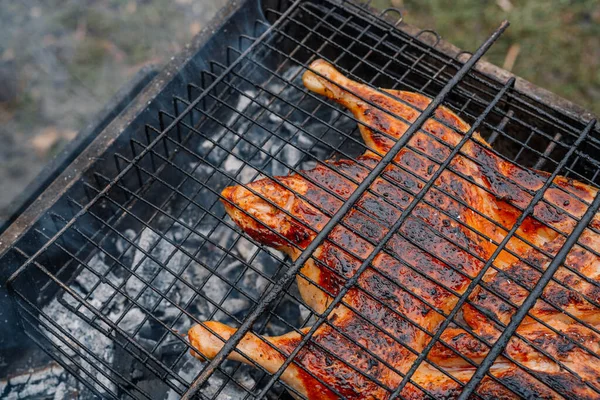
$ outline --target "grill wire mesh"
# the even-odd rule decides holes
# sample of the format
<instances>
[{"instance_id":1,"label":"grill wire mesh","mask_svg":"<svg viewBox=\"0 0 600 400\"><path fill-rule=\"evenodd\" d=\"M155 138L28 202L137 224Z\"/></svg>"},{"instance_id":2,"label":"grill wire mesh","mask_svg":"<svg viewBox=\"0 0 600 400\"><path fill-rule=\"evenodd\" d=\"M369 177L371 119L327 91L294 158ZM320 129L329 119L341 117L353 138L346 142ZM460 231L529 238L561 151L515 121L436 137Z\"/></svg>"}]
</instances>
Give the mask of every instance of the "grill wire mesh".
<instances>
[{"instance_id":1,"label":"grill wire mesh","mask_svg":"<svg viewBox=\"0 0 600 400\"><path fill-rule=\"evenodd\" d=\"M435 97L463 65L417 39L436 36L428 30L414 38L352 3L307 2L265 11L265 20L256 20L254 35L240 37L239 48L229 48L230 64L214 63L173 100L173 108L162 110L157 126L149 124L131 139L129 150L113 154L112 167L90 174L69 194L69 210L47 216L50 223L34 227L34 240L14 246L9 252L22 266L10 281L26 333L99 396L121 398L177 398L186 394L206 364L192 357L185 333L192 325L213 319L237 328L294 263L280 252L262 245L244 233L227 217L219 196L224 187L249 183L261 177L301 173L329 159L354 159L366 150L357 128L357 121L350 113L304 88L300 77L312 60L325 58L353 79L377 87L407 90ZM598 186L600 143L591 124L586 128L505 84L472 71L453 89L444 103L471 125L479 119L477 129L501 157L528 168L540 169ZM244 398L289 398L289 392L299 393L260 367L224 360L198 388L198 396L209 399ZM312 326L319 317L304 304L294 283L253 322L252 331L264 335L279 335ZM574 245L598 256L595 251L579 241L576 228L570 235L549 227L566 240L565 250ZM376 381L388 394L401 397L400 388L389 387L359 367L351 366L357 374ZM545 325L572 346L578 346L597 357L596 353L549 324ZM428 257L440 258L416 238L405 236L405 240ZM486 366L480 378L496 380L517 396L522 389L494 377ZM516 311L519 307L481 280L478 284ZM401 187L414 197L428 181L414 174L416 187ZM395 368L362 344L355 343L379 365ZM547 202L543 197L523 188L534 199L522 212L530 214L536 204ZM482 259L468 248L459 249L493 270L493 261ZM477 368L481 360L471 360L437 338L434 342L442 344ZM390 255L420 276L422 272L399 254ZM397 371L404 385L419 386L406 371ZM565 369L571 370L535 344L520 338ZM466 385L425 357L426 362L446 374L461 387ZM593 216L599 203L579 199ZM532 288L513 275L513 284L532 292ZM386 307L386 302L362 287L359 289ZM586 228L585 216L569 215L578 224ZM465 327L457 314L447 324ZM425 302L410 287L398 287ZM567 285L551 274L547 279L559 285ZM544 271L514 253L525 265ZM504 352L507 361L527 370ZM536 248L548 261L554 255ZM598 385L584 383L600 396ZM549 180L545 187L564 191ZM418 202L437 207L424 196ZM581 324L598 334L597 329L581 320ZM516 225L505 238L516 237ZM473 396L477 398L477 381L473 381ZM361 237L372 245L378 245L371 238ZM495 343L479 338L489 348ZM508 341L499 339L499 351ZM373 322L374 330L387 331ZM450 269L461 269L444 260ZM468 296L472 289L456 297Z\"/></svg>"}]
</instances>

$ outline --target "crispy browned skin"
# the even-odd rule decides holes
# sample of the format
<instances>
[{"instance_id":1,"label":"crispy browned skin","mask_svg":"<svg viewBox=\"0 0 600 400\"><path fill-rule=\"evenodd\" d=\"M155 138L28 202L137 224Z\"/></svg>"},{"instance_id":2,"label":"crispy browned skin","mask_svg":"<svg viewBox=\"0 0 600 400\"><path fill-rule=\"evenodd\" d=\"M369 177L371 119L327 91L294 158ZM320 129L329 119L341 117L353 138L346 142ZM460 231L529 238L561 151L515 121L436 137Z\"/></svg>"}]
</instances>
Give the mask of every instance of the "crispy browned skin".
<instances>
[{"instance_id":1,"label":"crispy browned skin","mask_svg":"<svg viewBox=\"0 0 600 400\"><path fill-rule=\"evenodd\" d=\"M349 290L342 305L338 305L281 378L309 399L339 398L336 393L351 399L375 398L384 400L402 379L399 373L405 373L450 310L497 247L487 238L500 242L533 196L522 188L534 191L542 187L546 175L518 167L497 157L477 134L461 150L478 163L459 154L447 169L406 220L400 230L359 277L357 286ZM409 126L388 111L412 123L431 100L415 93L387 90L390 96L348 79L323 60L316 60L307 71L302 79L307 87L346 106L361 123L361 134L371 151L355 160L329 161L331 168L321 165L302 174L263 179L246 186L290 213L291 217L240 185L223 190L224 204L231 218L249 235L263 243L283 251L295 260L343 203L322 188L347 198L369 171L393 145L393 140L371 129L376 128L397 140ZM591 252L576 244L565 263L580 276L562 266L544 292L544 300L538 300L530 314L565 335L560 335L528 316L518 329L520 336L538 347L538 351L524 340L513 337L504 352L523 367L501 356L490 371L502 384L486 376L477 392L485 398L600 398L586 383L600 390L600 364L594 355L600 352L599 335L549 304L555 305L598 329L600 314L594 304L600 301L600 260ZM460 312L460 317L478 337L452 324L441 334L443 343L436 344L425 362L417 369L411 381L438 398L455 398L461 390L457 381L467 382L476 368L452 351L450 347L479 364L489 349L480 339L493 342L502 331L490 316L506 325L516 310L507 301L520 305L542 274L504 250L485 276L483 281L502 298L478 286ZM405 147L394 160L400 167L391 165L344 218L345 224L377 244L439 165ZM348 277L352 276L375 246L339 225L300 272L329 292L330 296L299 275L297 282L304 301L317 312L323 311ZM517 232L523 238L551 255L556 253L565 239L549 226L569 235L577 221L569 215L580 217L587 207L579 198L591 203L597 189L560 176L546 193L533 212L540 222L528 217ZM447 108L441 107L435 112L438 122L430 118L422 128L440 141L421 131L411 139L409 144L441 163L470 127ZM302 337L294 332L278 337L262 337L248 333L231 358L247 363L241 352L271 372L275 372ZM204 355L212 358L224 343L199 324L188 331L191 343ZM551 259L520 239L512 238L506 248L544 269ZM579 242L597 251L600 247L599 236L588 228ZM406 399L428 398L416 385L408 384L401 394ZM214 321L205 324L226 340L235 330ZM352 342L358 342L393 367L394 371ZM435 364L456 379L451 379L432 365ZM600 227L598 215L591 224ZM440 190L469 205L474 211ZM478 188L471 180L490 190ZM544 352L562 363L553 362ZM477 212L496 222L492 224ZM460 171L468 180L452 171Z\"/></svg>"}]
</instances>

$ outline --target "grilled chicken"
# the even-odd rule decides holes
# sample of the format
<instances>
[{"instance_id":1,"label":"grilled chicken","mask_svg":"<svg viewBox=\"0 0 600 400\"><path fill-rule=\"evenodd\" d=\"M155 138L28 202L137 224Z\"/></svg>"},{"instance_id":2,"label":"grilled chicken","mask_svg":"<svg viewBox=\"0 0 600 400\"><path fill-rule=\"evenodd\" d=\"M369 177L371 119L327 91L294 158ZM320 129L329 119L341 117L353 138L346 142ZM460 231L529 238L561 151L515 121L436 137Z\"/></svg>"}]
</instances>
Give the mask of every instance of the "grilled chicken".
<instances>
[{"instance_id":1,"label":"grilled chicken","mask_svg":"<svg viewBox=\"0 0 600 400\"><path fill-rule=\"evenodd\" d=\"M399 230L374 259L281 376L283 380L299 394L310 399L385 399L398 386L404 375L481 269L547 178L545 173L524 169L499 157L476 132L406 219ZM378 91L347 78L323 60L316 60L302 78L306 87L343 105L354 114L369 150L355 160L335 160L298 174L261 179L245 186L227 187L222 194L228 215L251 237L296 259L374 166L431 101L419 94L393 90ZM476 391L482 398L600 398L599 284L600 216L596 216L506 347ZM596 188L559 176L534 210L534 217L527 217L495 261L459 312L401 393L405 399L455 398L500 334L545 269L596 194ZM320 314L358 268L470 127L449 109L442 107L427 121L344 218L301 270L296 280L304 302ZM275 337L247 334L229 358L248 363L255 362L273 374L303 338L298 331ZM212 358L236 329L213 321L191 327L188 338L204 357Z\"/></svg>"}]
</instances>

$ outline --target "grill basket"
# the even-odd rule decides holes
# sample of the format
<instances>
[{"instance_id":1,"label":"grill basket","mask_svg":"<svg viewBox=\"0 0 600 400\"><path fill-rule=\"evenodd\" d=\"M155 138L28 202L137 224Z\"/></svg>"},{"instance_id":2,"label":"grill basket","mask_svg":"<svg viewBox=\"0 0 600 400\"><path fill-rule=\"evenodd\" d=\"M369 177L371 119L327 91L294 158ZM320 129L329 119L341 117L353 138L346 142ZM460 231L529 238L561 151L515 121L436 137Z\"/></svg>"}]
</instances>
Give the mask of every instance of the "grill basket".
<instances>
[{"instance_id":1,"label":"grill basket","mask_svg":"<svg viewBox=\"0 0 600 400\"><path fill-rule=\"evenodd\" d=\"M376 16L368 7L347 2L314 1L287 2L257 9L247 6L238 11L237 24L227 23L214 36L238 37L237 45L213 50L210 61L191 59L156 99L59 198L3 255L2 262L11 272L8 285L25 334L98 396L110 398L287 398L294 390L278 379L283 369L271 374L262 368L225 360L225 350L213 362L195 360L185 334L192 325L212 319L264 335L278 335L327 322L327 315L317 315L303 303L292 279L299 266L281 253L260 244L239 229L226 214L219 195L226 186L247 184L261 177L300 173L333 158L355 158L365 151L356 119L346 110L305 89L300 78L312 60L325 58L350 78L378 88L391 88L421 93L450 108L483 136L500 156L519 165L549 173L546 185L532 196L517 225L504 228L508 233L497 249L504 249L526 215L532 218L533 207L546 201L543 193L550 188L561 189L551 181L558 174L598 187L600 141L593 122L585 123L515 88L514 79L502 81L474 69L436 49L440 40L432 30L411 35L398 28L402 17L392 8ZM574 245L598 255L578 239L587 226L600 205L598 197L592 202L581 200L588 207L584 216L570 216L576 223L570 235L553 229L565 238L563 247L554 255L538 250L553 260L533 287L512 276L515 285L527 288L529 295L522 304L506 303L516 312L509 325L495 320L505 333L495 342L482 341L493 350L481 364L458 354L478 369L470 383L460 383L464 396L478 397L477 389L482 379L496 379L488 371L524 318L534 318L529 311L549 281L563 285L553 274ZM502 298L482 278L486 270L496 268L492 258L480 260L485 266L445 321L408 372L398 372L403 378L399 387L390 388L377 381L392 397L400 397L405 385L420 386L410 378L419 365L427 360L427 351L438 342L445 327L465 325L457 315L462 303L471 303L467 298L477 285ZM425 194L436 189L433 182L414 176L422 183L412 191L414 205L429 204ZM524 396L524 389L498 379L512 394ZM571 345L585 347L548 324L552 330ZM363 352L390 368L394 368L361 344ZM436 257L413 237L403 239ZM347 287L356 287L356 278L344 277ZM450 168L450 158L440 164L439 173ZM410 213L406 211L394 227L407 221ZM369 372L355 366L356 373L369 378ZM331 241L326 227L319 240ZM233 337L224 349L232 351L236 341ZM600 397L600 386L586 383ZM318 242L302 254L307 259ZM457 146L452 154L467 157ZM285 363L299 363L291 354ZM385 303L361 287L372 299ZM310 334L301 334L311 346ZM553 382L541 382L556 391Z\"/></svg>"}]
</instances>

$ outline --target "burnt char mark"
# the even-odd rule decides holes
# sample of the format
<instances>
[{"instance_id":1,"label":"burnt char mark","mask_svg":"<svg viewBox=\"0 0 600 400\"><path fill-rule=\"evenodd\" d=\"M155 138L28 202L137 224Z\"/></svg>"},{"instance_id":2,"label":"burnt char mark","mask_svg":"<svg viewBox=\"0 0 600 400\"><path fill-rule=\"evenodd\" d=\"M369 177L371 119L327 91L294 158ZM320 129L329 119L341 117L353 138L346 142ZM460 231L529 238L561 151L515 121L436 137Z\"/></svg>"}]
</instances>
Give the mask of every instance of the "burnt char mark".
<instances>
[{"instance_id":1,"label":"burnt char mark","mask_svg":"<svg viewBox=\"0 0 600 400\"><path fill-rule=\"evenodd\" d=\"M492 293L484 289L478 287L469 297L470 301L475 305L479 306L479 311L488 317L493 319L497 319L506 324L510 321L510 319L516 310L500 298Z\"/></svg>"},{"instance_id":2,"label":"burnt char mark","mask_svg":"<svg viewBox=\"0 0 600 400\"><path fill-rule=\"evenodd\" d=\"M521 303L529 293L527 289L516 283L514 276L504 271L498 271L493 277L493 278L485 281L494 292L506 297L517 304L521 304ZM521 276L517 273L516 279L520 280ZM527 276L527 273L523 274Z\"/></svg>"},{"instance_id":3,"label":"burnt char mark","mask_svg":"<svg viewBox=\"0 0 600 400\"><path fill-rule=\"evenodd\" d=\"M402 318L389 329L387 325L380 325L384 330L378 328L373 324L385 321L379 317L385 315L380 312L373 313L377 319L373 320L366 319L349 310L350 316L341 320L336 321L335 325L343 329L354 341L365 344L366 337L369 339L367 345L370 350L393 367L398 369L401 372L407 372L404 368L408 368L410 364L417 356L404 346L394 339L395 338L409 345L413 345L407 339L414 341L414 328L407 321ZM353 291L352 297L358 296L354 303L362 304L366 304L366 308L374 307L374 309L379 309L382 307L378 303L357 291ZM377 360L372 360L371 364L375 363L380 364Z\"/></svg>"},{"instance_id":4,"label":"burnt char mark","mask_svg":"<svg viewBox=\"0 0 600 400\"><path fill-rule=\"evenodd\" d=\"M409 204L413 197L407 192L401 189L397 186L385 180L381 179L377 179L373 185L372 190L378 194L384 197L390 202L402 210Z\"/></svg>"},{"instance_id":5,"label":"burnt char mark","mask_svg":"<svg viewBox=\"0 0 600 400\"><path fill-rule=\"evenodd\" d=\"M457 175L450 172L447 172L442 176L445 183L448 183L443 187L451 193L460 198L464 198L469 195L470 192L468 188L469 183L468 183L462 178Z\"/></svg>"},{"instance_id":6,"label":"burnt char mark","mask_svg":"<svg viewBox=\"0 0 600 400\"><path fill-rule=\"evenodd\" d=\"M456 301L455 296L441 286L429 280L385 253L380 253L375 259L373 263L375 270L384 272L387 276L391 278L393 282L398 283L411 290L416 294L420 296L425 300L436 307L445 308Z\"/></svg>"},{"instance_id":7,"label":"burnt char mark","mask_svg":"<svg viewBox=\"0 0 600 400\"><path fill-rule=\"evenodd\" d=\"M353 276L356 271L360 267L361 263L358 259L352 256L338 247L326 241L321 247L319 258L324 264L331 268L331 270L323 267L320 268L319 280L318 284L324 289L335 296L339 293L340 288L344 285L345 280Z\"/></svg>"},{"instance_id":8,"label":"burnt char mark","mask_svg":"<svg viewBox=\"0 0 600 400\"><path fill-rule=\"evenodd\" d=\"M589 400L597 400L599 395L586 386L582 380L566 371L564 371L549 373L535 371L531 371L531 374L561 395L568 399Z\"/></svg>"},{"instance_id":9,"label":"burnt char mark","mask_svg":"<svg viewBox=\"0 0 600 400\"><path fill-rule=\"evenodd\" d=\"M539 202L534 208L534 216L538 218L542 223L548 226L552 226L566 234L570 234L576 223L576 221L567 216L565 212L545 202Z\"/></svg>"},{"instance_id":10,"label":"burnt char mark","mask_svg":"<svg viewBox=\"0 0 600 400\"><path fill-rule=\"evenodd\" d=\"M381 178L377 178L371 189L375 192L384 197L391 203L398 207L402 210L409 205L413 197L407 191L403 190L396 185Z\"/></svg>"},{"instance_id":11,"label":"burnt char mark","mask_svg":"<svg viewBox=\"0 0 600 400\"><path fill-rule=\"evenodd\" d=\"M426 180L430 178L437 169L438 165L419 155L413 151L406 148L403 148L398 154L395 159L398 164L405 169L412 172L421 178Z\"/></svg>"},{"instance_id":12,"label":"burnt char mark","mask_svg":"<svg viewBox=\"0 0 600 400\"><path fill-rule=\"evenodd\" d=\"M577 245L571 249L571 250L567 256L565 263L565 265L581 273L586 276L590 273L586 271L589 265L593 265L593 263L597 262L597 257L587 250Z\"/></svg>"},{"instance_id":13,"label":"burnt char mark","mask_svg":"<svg viewBox=\"0 0 600 400\"><path fill-rule=\"evenodd\" d=\"M509 265L504 269L504 273L509 277L518 277L519 282L527 288L531 290L537 282L541 276L541 273L523 262L519 260L519 262ZM501 293L505 294L502 284L494 284L494 288L498 288ZM528 259L528 261L532 261Z\"/></svg>"},{"instance_id":14,"label":"burnt char mark","mask_svg":"<svg viewBox=\"0 0 600 400\"><path fill-rule=\"evenodd\" d=\"M331 356L318 349L314 349L317 353L306 354L310 351L306 348L311 347L310 352L315 347L310 344L299 352L297 359L299 362L300 366L297 370L299 380L302 382L302 386L306 389L308 399L336 400L340 398L317 379L310 375L307 371L311 371L316 377L321 379L321 381L329 385L331 381L323 378L322 373L322 369L315 369L314 365L310 365L309 361L318 360L328 366L332 365L335 359ZM276 342L278 348L284 354L275 353L274 355L280 359L280 362L284 362L284 357L288 355L300 344L301 336L291 336L285 338L279 337ZM266 343L264 346L268 346Z\"/></svg>"},{"instance_id":15,"label":"burnt char mark","mask_svg":"<svg viewBox=\"0 0 600 400\"><path fill-rule=\"evenodd\" d=\"M453 242L465 248L477 250L478 248L478 244L469 238L463 229L462 226L448 216L429 206L424 204L419 204L414 208L413 215L417 216L438 232Z\"/></svg>"},{"instance_id":16,"label":"burnt char mark","mask_svg":"<svg viewBox=\"0 0 600 400\"><path fill-rule=\"evenodd\" d=\"M293 204L290 211L292 215L293 215L301 221L307 226L317 231L321 230L329 220L322 212L318 210L314 207L304 202L303 200L297 199Z\"/></svg>"},{"instance_id":17,"label":"burnt char mark","mask_svg":"<svg viewBox=\"0 0 600 400\"><path fill-rule=\"evenodd\" d=\"M522 303L529 294L529 290L521 285L523 279L530 290L536 283L540 273L524 266L520 272L518 267L511 266L511 271L500 271L491 279L486 282L493 292L503 296L518 306ZM589 305L581 295L575 291L552 282L544 289L544 296L550 303L541 300L535 303L533 313L539 317L546 315L558 314L562 311L555 308L566 309L572 307L583 309ZM489 313L494 315L506 324L515 312L513 307L496 295L483 289L478 289L469 298ZM515 283L516 278L520 283Z\"/></svg>"},{"instance_id":18,"label":"burnt char mark","mask_svg":"<svg viewBox=\"0 0 600 400\"><path fill-rule=\"evenodd\" d=\"M303 171L306 176L310 178L322 187L326 188L344 198L348 198L352 192L356 189L356 185L338 173L322 165L318 165L317 167L311 170Z\"/></svg>"},{"instance_id":19,"label":"burnt char mark","mask_svg":"<svg viewBox=\"0 0 600 400\"><path fill-rule=\"evenodd\" d=\"M498 169L484 165L480 167L482 177L486 182L489 189L493 193L497 200L515 204L522 208L526 207L531 197L525 191L506 179L506 178Z\"/></svg>"},{"instance_id":20,"label":"burnt char mark","mask_svg":"<svg viewBox=\"0 0 600 400\"><path fill-rule=\"evenodd\" d=\"M371 193L367 193L358 200L357 204L361 209L363 211L383 225L386 226L390 226L401 216L401 211Z\"/></svg>"},{"instance_id":21,"label":"burnt char mark","mask_svg":"<svg viewBox=\"0 0 600 400\"><path fill-rule=\"evenodd\" d=\"M399 313L408 317L416 319L417 323L422 323L423 319L432 309L410 293L402 289L383 276L371 270L367 270L360 277L360 286L391 308L395 310Z\"/></svg>"},{"instance_id":22,"label":"burnt char mark","mask_svg":"<svg viewBox=\"0 0 600 400\"><path fill-rule=\"evenodd\" d=\"M333 388L345 398L356 400L363 398L363 393L378 393L382 394L386 392L374 382L351 369L345 362L341 361L334 356L324 351L309 341L298 354L296 358L297 362L317 377L320 381L325 382L328 386ZM303 371L302 376L308 392L308 398L313 399L336 399L339 398L317 380L311 377L307 372ZM323 333L312 340L321 342L323 337L327 337L334 334L330 328L328 333ZM340 345L346 344L341 340Z\"/></svg>"},{"instance_id":23,"label":"burnt char mark","mask_svg":"<svg viewBox=\"0 0 600 400\"><path fill-rule=\"evenodd\" d=\"M412 194L416 194L424 186L423 182L415 177L409 173L393 165L389 165L384 171L384 176L399 185L403 189Z\"/></svg>"},{"instance_id":24,"label":"burnt char mark","mask_svg":"<svg viewBox=\"0 0 600 400\"><path fill-rule=\"evenodd\" d=\"M456 366L471 368L471 364L466 361L459 358L452 349L456 350L461 355L475 362L482 360L488 352L488 347L482 342L462 329L451 328L447 328L442 335L441 339L445 343L436 342L428 358L432 362L442 365L452 359Z\"/></svg>"},{"instance_id":25,"label":"burnt char mark","mask_svg":"<svg viewBox=\"0 0 600 400\"><path fill-rule=\"evenodd\" d=\"M516 184L524 188L531 190L537 190L542 187L544 183L544 179L536 172L519 167L512 163L508 163L498 157L490 150L476 143L472 142L470 154L474 158L487 168L504 174L510 178L514 187L516 182ZM522 191L524 189L518 189Z\"/></svg>"},{"instance_id":26,"label":"burnt char mark","mask_svg":"<svg viewBox=\"0 0 600 400\"><path fill-rule=\"evenodd\" d=\"M544 198L550 203L551 203L560 209L563 209L567 211L571 214L577 217L581 217L587 209L587 205L573 196L566 192L555 187L549 187L545 193Z\"/></svg>"},{"instance_id":27,"label":"burnt char mark","mask_svg":"<svg viewBox=\"0 0 600 400\"><path fill-rule=\"evenodd\" d=\"M322 268L319 277L319 282L316 283L323 289L327 291L331 296L336 296L345 283L345 279L341 276L331 271Z\"/></svg>"},{"instance_id":28,"label":"burnt char mark","mask_svg":"<svg viewBox=\"0 0 600 400\"><path fill-rule=\"evenodd\" d=\"M388 230L365 214L353 208L346 215L343 220L351 228L357 232L360 232L365 237L375 242L381 240Z\"/></svg>"},{"instance_id":29,"label":"burnt char mark","mask_svg":"<svg viewBox=\"0 0 600 400\"><path fill-rule=\"evenodd\" d=\"M442 285L460 293L468 285L469 279L460 274L435 257L418 248L400 236L396 235L387 243L386 248L415 269L420 272L438 282Z\"/></svg>"},{"instance_id":30,"label":"burnt char mark","mask_svg":"<svg viewBox=\"0 0 600 400\"><path fill-rule=\"evenodd\" d=\"M372 142L374 150L375 150L381 153L386 153L393 146L394 142L383 135L374 131L370 130L370 139Z\"/></svg>"},{"instance_id":31,"label":"burnt char mark","mask_svg":"<svg viewBox=\"0 0 600 400\"><path fill-rule=\"evenodd\" d=\"M512 365L509 369L500 373L493 373L500 381L504 385L517 395L522 399L535 400L541 399L548 400L559 398L558 394L541 382L537 380L526 372ZM482 382L479 389L484 389L484 386ZM493 397L493 392L488 394Z\"/></svg>"},{"instance_id":32,"label":"burnt char mark","mask_svg":"<svg viewBox=\"0 0 600 400\"><path fill-rule=\"evenodd\" d=\"M445 194L435 188L433 188L426 193L425 199L436 208L443 209L448 215L454 219L456 219L460 216L466 211L466 207L465 207ZM449 185L445 184L445 179L443 176L435 183L442 189L448 192ZM464 195L462 198L464 199Z\"/></svg>"},{"instance_id":33,"label":"burnt char mark","mask_svg":"<svg viewBox=\"0 0 600 400\"><path fill-rule=\"evenodd\" d=\"M600 286L592 286L592 287L587 290L589 291L586 291L586 296L592 300L597 303L600 303Z\"/></svg>"},{"instance_id":34,"label":"burnt char mark","mask_svg":"<svg viewBox=\"0 0 600 400\"><path fill-rule=\"evenodd\" d=\"M335 161L328 161L328 163L332 164L342 175L357 182L362 181L368 174L373 167L377 164L377 160L370 157L365 156L361 156L357 158L362 164L367 165L364 167L356 162L351 160L343 159Z\"/></svg>"},{"instance_id":35,"label":"burnt char mark","mask_svg":"<svg viewBox=\"0 0 600 400\"><path fill-rule=\"evenodd\" d=\"M358 161L359 160L370 170L372 170L378 163L381 159L381 158L373 153L367 153L360 156L358 157Z\"/></svg>"},{"instance_id":36,"label":"burnt char mark","mask_svg":"<svg viewBox=\"0 0 600 400\"><path fill-rule=\"evenodd\" d=\"M477 390L478 397L472 396L473 399L480 397L484 399L495 400L513 400L518 398L516 393L511 391L510 389L486 376L482 381L479 386Z\"/></svg>"},{"instance_id":37,"label":"burnt char mark","mask_svg":"<svg viewBox=\"0 0 600 400\"><path fill-rule=\"evenodd\" d=\"M363 239L360 238L348 229L340 225L336 225L329 235L330 239L342 248L360 259L366 258L373 250L373 246Z\"/></svg>"},{"instance_id":38,"label":"burnt char mark","mask_svg":"<svg viewBox=\"0 0 600 400\"><path fill-rule=\"evenodd\" d=\"M336 322L337 326L343 327L344 331L357 341L364 344L370 348L381 348L380 357L403 372L403 368L409 368L412 360L416 358L414 352L418 352L423 348L424 334L415 327L414 322L410 321L408 317L400 316L390 311L389 306L373 299L362 291L357 289L351 289L345 299L351 306L360 311L362 317L349 310L353 317ZM394 346L385 347L391 341ZM409 346L413 352L403 346ZM389 353L392 348L396 353ZM365 281L361 279L362 288ZM374 343L370 342L373 337Z\"/></svg>"},{"instance_id":39,"label":"burnt char mark","mask_svg":"<svg viewBox=\"0 0 600 400\"><path fill-rule=\"evenodd\" d=\"M582 306L587 303L581 294L573 290L569 290L552 282L544 289L544 296L555 305L559 307L564 308L577 305Z\"/></svg>"},{"instance_id":40,"label":"burnt char mark","mask_svg":"<svg viewBox=\"0 0 600 400\"><path fill-rule=\"evenodd\" d=\"M529 336L533 336L532 342L543 349L549 349L552 354L556 354L557 358L562 361L566 360L570 352L574 349L576 349L576 344L563 335L551 334L546 331L539 331Z\"/></svg>"},{"instance_id":41,"label":"burnt char mark","mask_svg":"<svg viewBox=\"0 0 600 400\"><path fill-rule=\"evenodd\" d=\"M399 230L410 240L428 251L441 260L446 262L470 276L474 276L483 268L483 263L465 251L434 232L422 222L414 218L408 218Z\"/></svg>"},{"instance_id":42,"label":"burnt char mark","mask_svg":"<svg viewBox=\"0 0 600 400\"><path fill-rule=\"evenodd\" d=\"M389 387L393 387L400 382L401 377L376 359L369 355L356 345L329 326L324 324L313 338L298 355L297 360L309 369L325 382L336 388L341 395L348 399L381 398L386 398L390 393L374 381L353 370L350 366L366 373ZM338 326L352 339L365 343L365 333L369 336L368 346L370 351L387 361L393 366L409 356L408 350L363 319L353 314L333 322ZM329 354L312 343L316 343L333 354Z\"/></svg>"},{"instance_id":43,"label":"burnt char mark","mask_svg":"<svg viewBox=\"0 0 600 400\"><path fill-rule=\"evenodd\" d=\"M310 233L307 228L299 224L292 222L293 226L287 231L283 238L270 228L266 227L261 224L249 224L244 227L244 231L251 237L259 242L272 247L277 248L287 247L290 246L288 240L302 248L305 248L307 239L310 237Z\"/></svg>"},{"instance_id":44,"label":"burnt char mark","mask_svg":"<svg viewBox=\"0 0 600 400\"><path fill-rule=\"evenodd\" d=\"M294 220L289 220L290 226L285 235L291 242L296 244L303 249L307 247L309 243L313 240L314 236L313 232L303 225L299 223Z\"/></svg>"},{"instance_id":45,"label":"burnt char mark","mask_svg":"<svg viewBox=\"0 0 600 400\"><path fill-rule=\"evenodd\" d=\"M310 201L324 211L330 215L332 215L340 208L343 203L339 200L322 189L312 184L307 182L307 191L304 196Z\"/></svg>"},{"instance_id":46,"label":"burnt char mark","mask_svg":"<svg viewBox=\"0 0 600 400\"><path fill-rule=\"evenodd\" d=\"M555 179L554 183L568 191L573 194L579 198L584 200L588 202L592 201L596 191L592 189L588 186L577 181L571 178L560 177Z\"/></svg>"},{"instance_id":47,"label":"burnt char mark","mask_svg":"<svg viewBox=\"0 0 600 400\"><path fill-rule=\"evenodd\" d=\"M517 305L521 304L529 292L535 285L541 276L540 272L522 262L518 262L509 266L502 272L498 272L488 284L495 292L504 296L509 299ZM554 282L550 282L543 292L544 298L548 300L553 305L543 302L537 302L535 308L537 313L559 313L554 306L561 308L576 307L582 309L592 306L584 298L582 294L571 288L577 283L577 277L571 273L567 273L565 277L558 275L555 277L562 283L567 286L560 285ZM518 279L518 285L513 282ZM561 269L560 271L567 272Z\"/></svg>"},{"instance_id":48,"label":"burnt char mark","mask_svg":"<svg viewBox=\"0 0 600 400\"><path fill-rule=\"evenodd\" d=\"M374 128L383 132L389 132L392 125L397 123L397 120L384 112L380 110L370 107L364 103L365 109L363 114L366 118L370 126ZM373 134L377 134L375 131ZM389 139L385 139L389 141Z\"/></svg>"},{"instance_id":49,"label":"burnt char mark","mask_svg":"<svg viewBox=\"0 0 600 400\"><path fill-rule=\"evenodd\" d=\"M440 382L436 382L435 385L425 385L428 395L425 399L444 400L452 400L457 399L462 391L462 387L457 383L448 379L443 379L442 384Z\"/></svg>"},{"instance_id":50,"label":"burnt char mark","mask_svg":"<svg viewBox=\"0 0 600 400\"><path fill-rule=\"evenodd\" d=\"M499 201L513 202L521 206L526 206L527 203L531 196L527 194L524 190L506 178L507 176L519 183L524 183L524 187L528 187L534 190L542 186L537 184L541 179L537 179L535 174L520 168L514 168L504 163L502 165L510 169L508 172L500 168L500 164L501 160L490 151L475 143L472 147L472 156L481 163L479 169L489 188Z\"/></svg>"},{"instance_id":51,"label":"burnt char mark","mask_svg":"<svg viewBox=\"0 0 600 400\"><path fill-rule=\"evenodd\" d=\"M430 138L425 134L421 132L417 132L413 138L409 142L410 146L417 149L431 157L440 163L446 160L451 152L450 148L437 141Z\"/></svg>"},{"instance_id":52,"label":"burnt char mark","mask_svg":"<svg viewBox=\"0 0 600 400\"><path fill-rule=\"evenodd\" d=\"M538 174L534 171L522 168L515 164L511 163L507 163L503 161L500 161L504 167L503 169L513 182L520 186L530 190L537 190L542 187L544 183L544 179ZM490 150L484 149L485 151L490 152Z\"/></svg>"},{"instance_id":53,"label":"burnt char mark","mask_svg":"<svg viewBox=\"0 0 600 400\"><path fill-rule=\"evenodd\" d=\"M341 275L349 278L357 271L361 264L361 261L340 248L326 241L322 246L319 258L322 261L334 270Z\"/></svg>"}]
</instances>

